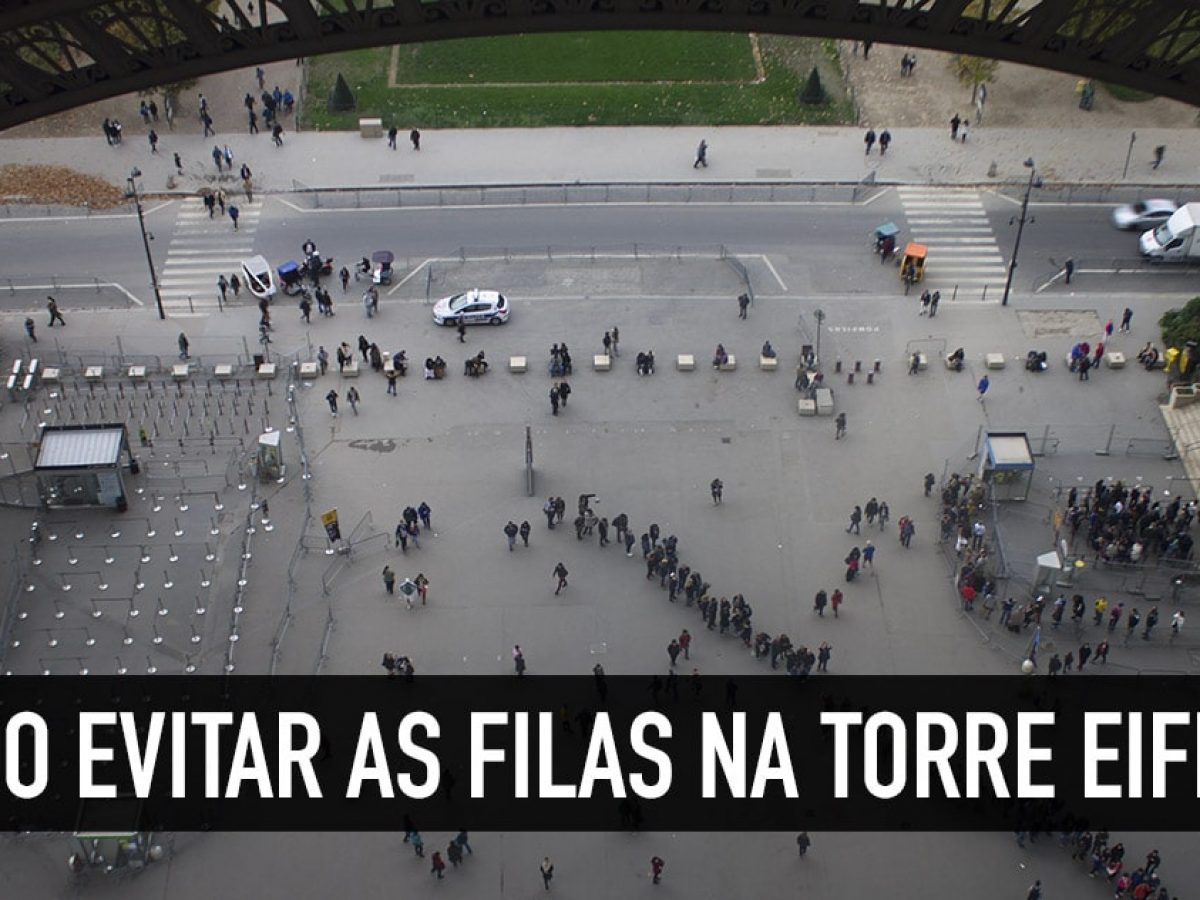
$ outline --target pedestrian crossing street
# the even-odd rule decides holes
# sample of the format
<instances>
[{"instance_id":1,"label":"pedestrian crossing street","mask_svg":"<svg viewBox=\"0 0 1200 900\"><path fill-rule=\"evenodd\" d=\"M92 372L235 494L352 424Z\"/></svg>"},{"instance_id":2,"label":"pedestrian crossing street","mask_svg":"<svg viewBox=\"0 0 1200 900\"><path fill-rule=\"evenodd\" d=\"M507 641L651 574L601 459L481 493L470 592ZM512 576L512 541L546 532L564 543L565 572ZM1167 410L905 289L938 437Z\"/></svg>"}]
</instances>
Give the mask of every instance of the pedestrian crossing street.
<instances>
[{"instance_id":1,"label":"pedestrian crossing street","mask_svg":"<svg viewBox=\"0 0 1200 900\"><path fill-rule=\"evenodd\" d=\"M261 210L261 204L247 204L238 196L239 227L236 232L228 215L221 216L219 207L211 220L201 198L189 198L182 201L159 281L164 308L180 313L218 309L217 277L223 273L227 279L235 272L240 272L240 261L254 254L253 247ZM253 299L243 286L241 302ZM231 290L228 299L235 299Z\"/></svg>"},{"instance_id":2,"label":"pedestrian crossing street","mask_svg":"<svg viewBox=\"0 0 1200 900\"><path fill-rule=\"evenodd\" d=\"M926 273L922 288L941 291L944 302L950 299L957 284L958 301L1000 301L1007 272L1006 261L998 245L978 190L929 186L902 186L897 188L909 227L909 234L901 238L928 245Z\"/></svg>"}]
</instances>

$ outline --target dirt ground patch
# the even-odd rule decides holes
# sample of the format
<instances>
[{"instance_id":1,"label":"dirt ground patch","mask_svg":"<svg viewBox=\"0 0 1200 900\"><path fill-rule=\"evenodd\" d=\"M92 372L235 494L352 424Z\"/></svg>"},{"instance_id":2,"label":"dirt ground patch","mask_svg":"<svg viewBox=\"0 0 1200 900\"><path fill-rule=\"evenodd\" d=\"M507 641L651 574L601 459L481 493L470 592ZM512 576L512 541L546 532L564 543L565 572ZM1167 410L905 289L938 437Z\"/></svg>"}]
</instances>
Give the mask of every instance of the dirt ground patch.
<instances>
[{"instance_id":1,"label":"dirt ground patch","mask_svg":"<svg viewBox=\"0 0 1200 900\"><path fill-rule=\"evenodd\" d=\"M981 127L1062 128L1189 128L1197 126L1197 109L1176 101L1158 98L1142 102L1121 102L1097 84L1092 111L1080 110L1076 88L1080 76L1001 62L988 91ZM854 53L853 42L840 42L842 61L859 107L859 123L879 128L947 126L955 112L975 122L970 89L960 84L947 66L952 54L899 46L873 45L868 60ZM907 53L917 56L917 64L912 77L900 78L900 59Z\"/></svg>"},{"instance_id":2,"label":"dirt ground patch","mask_svg":"<svg viewBox=\"0 0 1200 900\"><path fill-rule=\"evenodd\" d=\"M1066 336L1083 338L1100 336L1103 332L1103 327L1095 310L1050 310L1032 311L1024 310L1017 313L1020 324L1027 337L1034 338L1057 336Z\"/></svg>"},{"instance_id":3,"label":"dirt ground patch","mask_svg":"<svg viewBox=\"0 0 1200 900\"><path fill-rule=\"evenodd\" d=\"M100 178L83 174L62 166L9 164L0 167L0 203L17 203L82 206L98 209L114 207L125 203L124 194L117 188Z\"/></svg>"}]
</instances>

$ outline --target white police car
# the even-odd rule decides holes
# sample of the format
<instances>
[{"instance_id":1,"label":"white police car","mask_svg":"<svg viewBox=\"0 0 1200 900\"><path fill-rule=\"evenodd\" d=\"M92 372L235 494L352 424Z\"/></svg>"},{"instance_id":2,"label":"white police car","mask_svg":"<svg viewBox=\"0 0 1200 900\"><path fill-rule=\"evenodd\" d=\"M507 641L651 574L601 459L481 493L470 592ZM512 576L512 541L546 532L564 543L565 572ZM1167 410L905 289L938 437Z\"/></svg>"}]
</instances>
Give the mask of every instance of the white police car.
<instances>
[{"instance_id":1,"label":"white police car","mask_svg":"<svg viewBox=\"0 0 1200 900\"><path fill-rule=\"evenodd\" d=\"M508 320L510 312L507 300L503 294L492 290L473 289L437 301L433 308L433 319L438 325L457 324L460 320L467 324L478 324L483 323L499 325Z\"/></svg>"}]
</instances>

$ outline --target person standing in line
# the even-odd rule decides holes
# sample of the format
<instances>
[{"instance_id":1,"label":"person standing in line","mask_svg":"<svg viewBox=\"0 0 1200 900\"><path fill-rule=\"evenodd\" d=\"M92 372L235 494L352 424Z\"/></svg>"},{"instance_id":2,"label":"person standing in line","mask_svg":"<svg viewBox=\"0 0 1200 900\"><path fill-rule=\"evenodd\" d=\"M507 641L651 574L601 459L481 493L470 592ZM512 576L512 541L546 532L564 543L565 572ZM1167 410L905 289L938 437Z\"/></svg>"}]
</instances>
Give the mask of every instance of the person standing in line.
<instances>
[{"instance_id":1,"label":"person standing in line","mask_svg":"<svg viewBox=\"0 0 1200 900\"><path fill-rule=\"evenodd\" d=\"M415 128L410 131L409 138L414 151L420 151L421 132Z\"/></svg>"},{"instance_id":2,"label":"person standing in line","mask_svg":"<svg viewBox=\"0 0 1200 900\"><path fill-rule=\"evenodd\" d=\"M547 855L541 863L539 869L544 885L544 889L548 892L550 888L550 884L554 874L554 866Z\"/></svg>"},{"instance_id":3,"label":"person standing in line","mask_svg":"<svg viewBox=\"0 0 1200 900\"><path fill-rule=\"evenodd\" d=\"M57 321L65 327L65 320L60 312L58 304L54 296L48 295L47 309L49 314L49 327L53 327Z\"/></svg>"},{"instance_id":4,"label":"person standing in line","mask_svg":"<svg viewBox=\"0 0 1200 900\"><path fill-rule=\"evenodd\" d=\"M662 875L665 865L665 861L660 857L656 855L651 858L650 864L651 864L652 883L656 885L660 883Z\"/></svg>"},{"instance_id":5,"label":"person standing in line","mask_svg":"<svg viewBox=\"0 0 1200 900\"><path fill-rule=\"evenodd\" d=\"M693 166L694 170L696 168L703 167L707 168L707 163L706 159L707 153L707 145L706 141L702 139L697 147L696 156Z\"/></svg>"},{"instance_id":6,"label":"person standing in line","mask_svg":"<svg viewBox=\"0 0 1200 900\"><path fill-rule=\"evenodd\" d=\"M633 554L633 548L635 543L635 539L632 531L626 530L624 537L625 554L627 558L632 558Z\"/></svg>"},{"instance_id":7,"label":"person standing in line","mask_svg":"<svg viewBox=\"0 0 1200 900\"><path fill-rule=\"evenodd\" d=\"M566 568L561 561L556 566L552 574L557 578L557 584L555 592L556 597L564 588L568 586L567 578L568 572Z\"/></svg>"}]
</instances>

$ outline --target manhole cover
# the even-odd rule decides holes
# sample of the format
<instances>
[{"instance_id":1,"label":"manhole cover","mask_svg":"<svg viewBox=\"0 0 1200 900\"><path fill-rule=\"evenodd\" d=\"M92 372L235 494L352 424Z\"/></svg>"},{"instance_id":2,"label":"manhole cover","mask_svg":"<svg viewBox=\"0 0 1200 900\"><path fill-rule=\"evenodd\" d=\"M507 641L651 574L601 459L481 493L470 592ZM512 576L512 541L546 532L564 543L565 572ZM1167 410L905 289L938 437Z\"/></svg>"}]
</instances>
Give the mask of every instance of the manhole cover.
<instances>
[{"instance_id":1,"label":"manhole cover","mask_svg":"<svg viewBox=\"0 0 1200 900\"><path fill-rule=\"evenodd\" d=\"M385 174L379 174L379 182L384 184L391 183L409 183L415 180L414 174Z\"/></svg>"},{"instance_id":2,"label":"manhole cover","mask_svg":"<svg viewBox=\"0 0 1200 900\"><path fill-rule=\"evenodd\" d=\"M722 437L720 441L724 444L729 444L733 441L731 437Z\"/></svg>"},{"instance_id":3,"label":"manhole cover","mask_svg":"<svg viewBox=\"0 0 1200 900\"><path fill-rule=\"evenodd\" d=\"M766 168L764 169L756 169L755 177L767 179L788 179L792 178L792 169L778 169Z\"/></svg>"},{"instance_id":4,"label":"manhole cover","mask_svg":"<svg viewBox=\"0 0 1200 900\"><path fill-rule=\"evenodd\" d=\"M1027 337L1032 338L1055 336L1066 336L1084 338L1096 338L1103 332L1102 323L1094 310L1050 310L1032 311L1024 310L1017 313L1020 324Z\"/></svg>"}]
</instances>

